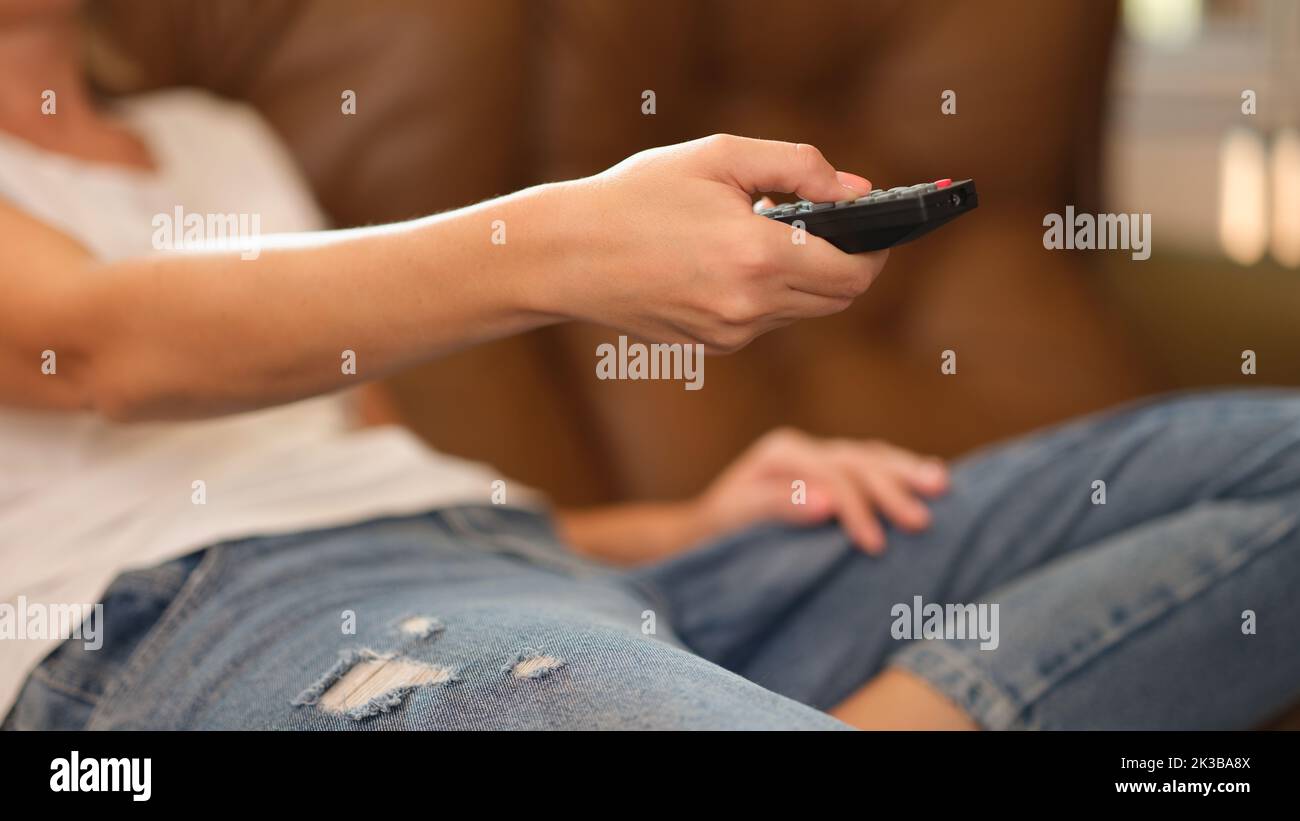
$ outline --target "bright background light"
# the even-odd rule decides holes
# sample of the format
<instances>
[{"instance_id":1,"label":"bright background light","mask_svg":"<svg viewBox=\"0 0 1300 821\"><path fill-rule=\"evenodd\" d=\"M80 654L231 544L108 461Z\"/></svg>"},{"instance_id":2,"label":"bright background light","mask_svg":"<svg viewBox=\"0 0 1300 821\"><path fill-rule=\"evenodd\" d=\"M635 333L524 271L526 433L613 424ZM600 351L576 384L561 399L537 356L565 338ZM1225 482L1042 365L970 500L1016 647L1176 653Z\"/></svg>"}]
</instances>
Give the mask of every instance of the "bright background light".
<instances>
[{"instance_id":1,"label":"bright background light","mask_svg":"<svg viewBox=\"0 0 1300 821\"><path fill-rule=\"evenodd\" d=\"M1274 139L1271 157L1272 225L1270 252L1277 262L1291 268L1300 267L1300 134L1294 128L1286 128L1279 132Z\"/></svg>"},{"instance_id":2,"label":"bright background light","mask_svg":"<svg viewBox=\"0 0 1300 821\"><path fill-rule=\"evenodd\" d=\"M1126 0L1123 5L1123 23L1126 34L1139 41L1155 45L1170 46L1184 45L1194 39L1200 30L1203 14L1203 0Z\"/></svg>"},{"instance_id":3,"label":"bright background light","mask_svg":"<svg viewBox=\"0 0 1300 821\"><path fill-rule=\"evenodd\" d=\"M1228 132L1220 148L1219 215L1219 236L1225 255L1239 264L1250 265L1259 261L1267 249L1269 236L1267 153L1263 139L1253 130L1238 128Z\"/></svg>"}]
</instances>

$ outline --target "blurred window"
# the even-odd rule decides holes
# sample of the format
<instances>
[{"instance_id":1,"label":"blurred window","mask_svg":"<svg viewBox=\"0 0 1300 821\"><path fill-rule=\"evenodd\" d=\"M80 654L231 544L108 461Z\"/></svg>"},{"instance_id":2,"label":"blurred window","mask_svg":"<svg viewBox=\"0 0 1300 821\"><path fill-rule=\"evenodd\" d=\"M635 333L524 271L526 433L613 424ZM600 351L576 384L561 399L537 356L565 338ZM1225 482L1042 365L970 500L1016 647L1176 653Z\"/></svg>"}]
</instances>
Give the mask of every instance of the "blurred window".
<instances>
[{"instance_id":1,"label":"blurred window","mask_svg":"<svg viewBox=\"0 0 1300 821\"><path fill-rule=\"evenodd\" d=\"M1300 151L1300 3L1295 0L1122 0L1122 16L1107 146L1108 211L1153 213L1153 232L1161 244L1187 253L1225 257L1246 266L1267 258L1290 267L1300 266Z\"/></svg>"}]
</instances>

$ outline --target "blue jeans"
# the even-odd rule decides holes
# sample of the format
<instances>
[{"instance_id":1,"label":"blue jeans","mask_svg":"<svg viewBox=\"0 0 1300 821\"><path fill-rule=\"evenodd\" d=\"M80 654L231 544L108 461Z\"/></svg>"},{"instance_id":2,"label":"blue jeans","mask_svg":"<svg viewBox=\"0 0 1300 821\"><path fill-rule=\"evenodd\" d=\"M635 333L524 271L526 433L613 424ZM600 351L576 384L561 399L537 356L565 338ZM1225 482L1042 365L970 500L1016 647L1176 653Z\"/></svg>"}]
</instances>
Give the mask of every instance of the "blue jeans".
<instances>
[{"instance_id":1,"label":"blue jeans","mask_svg":"<svg viewBox=\"0 0 1300 821\"><path fill-rule=\"evenodd\" d=\"M933 526L922 534L889 533L890 551L875 559L850 546L837 528L759 527L647 569L621 573L575 558L560 545L544 516L501 508L458 508L328 530L224 543L152 569L122 575L105 594L104 645L95 652L72 640L60 646L31 674L5 728L537 729L542 728L843 728L824 713L889 664L920 675L987 728L1250 728L1300 699L1300 396L1288 393L1197 395L1133 406L988 449L957 464L950 493L933 506ZM952 630L962 611L945 612L930 637L904 636L899 608L920 604L997 605L996 642Z\"/></svg>"}]
</instances>

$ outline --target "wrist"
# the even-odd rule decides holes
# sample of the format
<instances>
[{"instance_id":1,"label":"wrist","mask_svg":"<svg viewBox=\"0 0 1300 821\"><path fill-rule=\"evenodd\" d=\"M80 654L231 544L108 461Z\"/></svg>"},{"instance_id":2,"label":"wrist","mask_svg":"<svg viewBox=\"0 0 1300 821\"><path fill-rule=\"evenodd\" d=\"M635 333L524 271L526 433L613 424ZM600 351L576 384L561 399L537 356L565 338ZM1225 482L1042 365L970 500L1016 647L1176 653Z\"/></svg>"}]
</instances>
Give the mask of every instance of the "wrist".
<instances>
[{"instance_id":1,"label":"wrist","mask_svg":"<svg viewBox=\"0 0 1300 821\"><path fill-rule=\"evenodd\" d=\"M592 228L575 207L581 196L580 182L565 181L536 186L511 195L503 217L508 235L507 245L517 242L518 246L511 258L517 271L515 293L522 309L547 318L554 322L591 318L584 309L590 289L583 284L585 272L592 266L590 255Z\"/></svg>"},{"instance_id":2,"label":"wrist","mask_svg":"<svg viewBox=\"0 0 1300 821\"><path fill-rule=\"evenodd\" d=\"M527 331L571 318L564 298L556 293L556 279L563 275L573 252L563 231L564 219L556 212L562 201L556 185L541 185L470 206L412 221L397 244L387 240L383 246L401 263L415 258L410 288L423 297L414 304L425 307L422 322L430 329L429 320L451 315L473 326L456 347Z\"/></svg>"},{"instance_id":3,"label":"wrist","mask_svg":"<svg viewBox=\"0 0 1300 821\"><path fill-rule=\"evenodd\" d=\"M628 503L595 509L557 511L557 522L561 535L575 552L615 564L632 565L664 559L700 543L715 533L699 515L697 503L692 500L679 502L650 502Z\"/></svg>"},{"instance_id":4,"label":"wrist","mask_svg":"<svg viewBox=\"0 0 1300 821\"><path fill-rule=\"evenodd\" d=\"M658 527L650 529L654 534L654 545L653 552L657 558L663 558L697 546L701 543L716 536L719 532L710 508L704 502L703 497L696 497L686 500L651 504L647 507L654 512Z\"/></svg>"},{"instance_id":5,"label":"wrist","mask_svg":"<svg viewBox=\"0 0 1300 821\"><path fill-rule=\"evenodd\" d=\"M703 541L717 537L730 530L735 529L738 525L729 514L729 506L709 488L687 502L687 510L683 512L683 518L689 524L694 541Z\"/></svg>"}]
</instances>

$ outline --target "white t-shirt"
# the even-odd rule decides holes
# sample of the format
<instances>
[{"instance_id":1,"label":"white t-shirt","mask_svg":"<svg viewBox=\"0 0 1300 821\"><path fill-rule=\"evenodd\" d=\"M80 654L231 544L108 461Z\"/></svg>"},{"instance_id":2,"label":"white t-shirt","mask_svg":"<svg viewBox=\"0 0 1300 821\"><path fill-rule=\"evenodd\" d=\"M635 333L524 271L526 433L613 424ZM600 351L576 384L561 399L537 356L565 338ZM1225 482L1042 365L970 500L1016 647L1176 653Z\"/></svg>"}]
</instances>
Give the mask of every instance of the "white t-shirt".
<instances>
[{"instance_id":1,"label":"white t-shirt","mask_svg":"<svg viewBox=\"0 0 1300 821\"><path fill-rule=\"evenodd\" d=\"M91 605L123 569L151 565L225 539L305 530L465 503L489 503L495 474L484 466L437 454L399 427L352 429L347 397L336 395L206 421L119 425L88 413L37 412L0 408L0 715L7 711L29 671L61 637L23 638L22 614L47 605ZM75 237L104 261L153 253L154 215L175 213L258 214L265 234L317 230L325 223L290 157L267 125L250 108L195 90L168 90L120 103L120 117L151 147L157 170L145 171L88 162L48 152L0 131L0 198ZM511 487L510 502L538 503L536 496ZM195 504L200 483L204 504Z\"/></svg>"}]
</instances>

